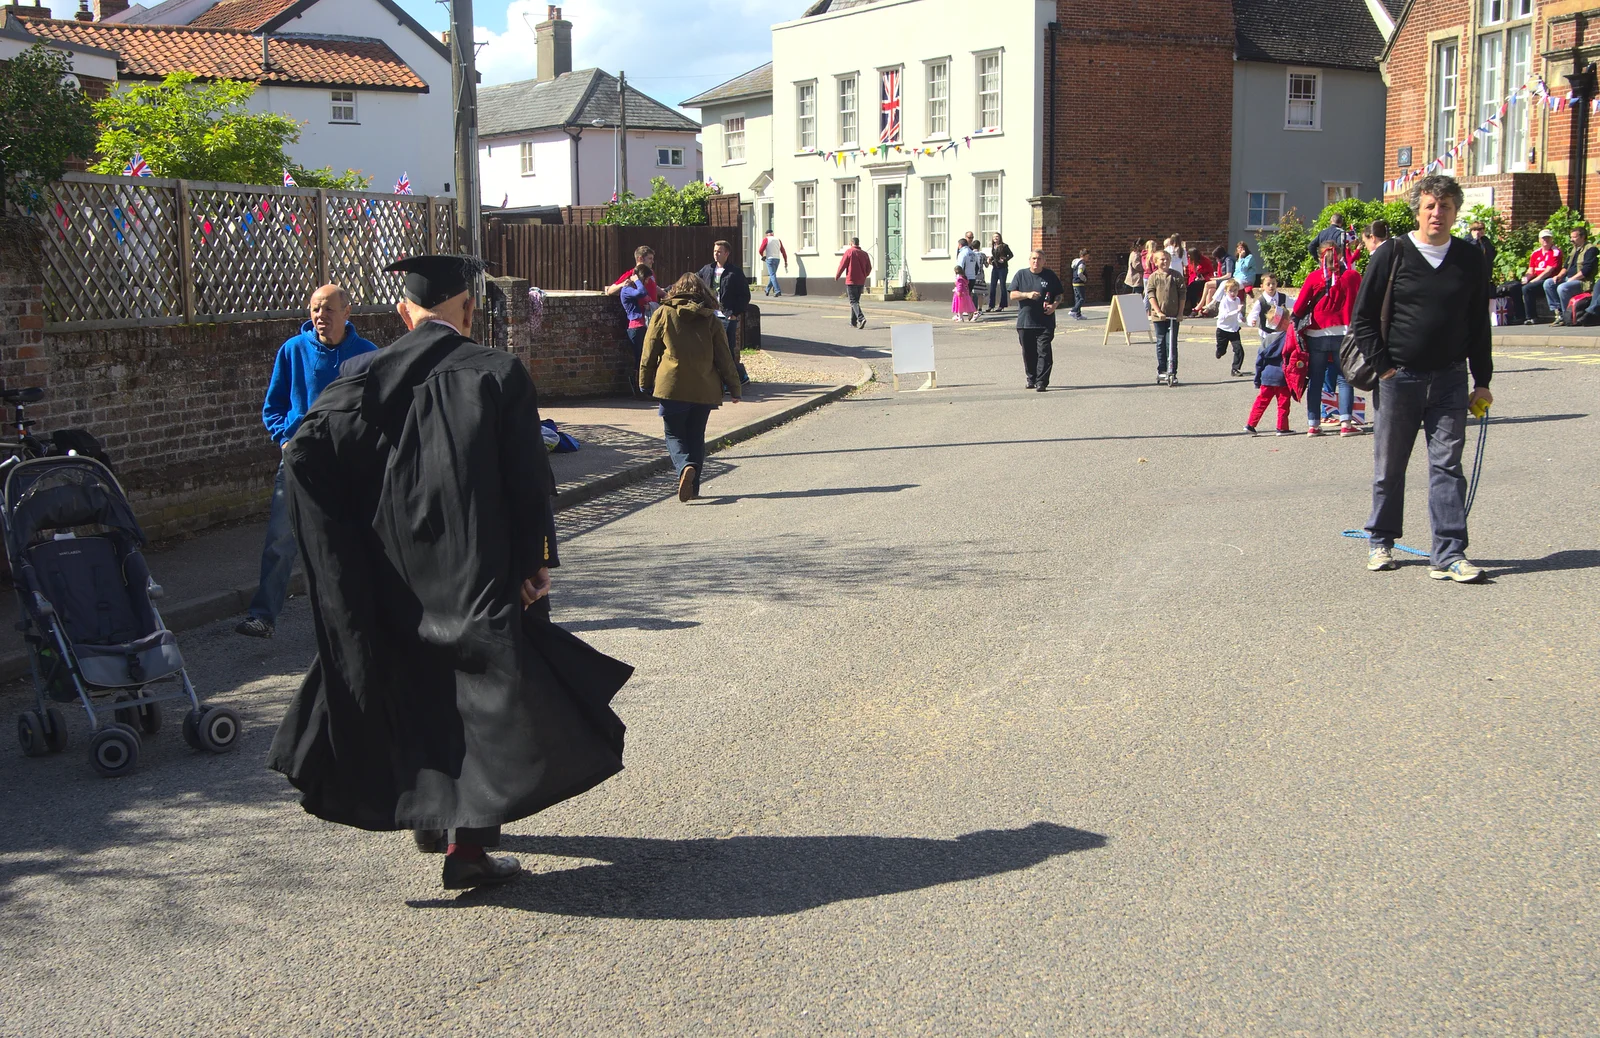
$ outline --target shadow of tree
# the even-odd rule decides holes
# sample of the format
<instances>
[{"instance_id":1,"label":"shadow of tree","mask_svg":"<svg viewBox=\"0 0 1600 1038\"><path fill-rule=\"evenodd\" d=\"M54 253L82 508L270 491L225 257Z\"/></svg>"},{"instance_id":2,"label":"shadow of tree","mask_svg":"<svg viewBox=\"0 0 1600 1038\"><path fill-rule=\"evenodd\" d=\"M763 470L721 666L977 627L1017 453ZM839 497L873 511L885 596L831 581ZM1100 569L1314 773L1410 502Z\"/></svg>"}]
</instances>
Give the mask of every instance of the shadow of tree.
<instances>
[{"instance_id":1,"label":"shadow of tree","mask_svg":"<svg viewBox=\"0 0 1600 1038\"><path fill-rule=\"evenodd\" d=\"M1028 868L1060 855L1103 847L1108 839L1101 834L1048 822L1037 822L1021 829L975 831L952 840L852 835L799 837L770 836L679 840L605 837L505 836L502 849L527 854L592 859L605 863L531 875L505 887L471 892L459 897L408 901L415 908L471 907L484 904L569 916L666 920L714 920L787 915L841 901L884 896Z\"/></svg>"}]
</instances>

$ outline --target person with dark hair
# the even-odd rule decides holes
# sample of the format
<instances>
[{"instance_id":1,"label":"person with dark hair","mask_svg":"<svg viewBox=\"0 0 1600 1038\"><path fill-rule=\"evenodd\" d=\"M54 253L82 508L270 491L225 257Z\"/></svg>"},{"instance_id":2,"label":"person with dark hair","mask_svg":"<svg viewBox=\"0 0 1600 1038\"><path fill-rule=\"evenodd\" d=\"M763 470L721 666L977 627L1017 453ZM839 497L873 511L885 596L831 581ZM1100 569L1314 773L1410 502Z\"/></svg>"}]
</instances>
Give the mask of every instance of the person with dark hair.
<instances>
[{"instance_id":1,"label":"person with dark hair","mask_svg":"<svg viewBox=\"0 0 1600 1038\"><path fill-rule=\"evenodd\" d=\"M1368 223L1361 233L1361 243L1370 257L1380 245L1390 240L1391 232L1387 221L1383 219L1376 219Z\"/></svg>"},{"instance_id":2,"label":"person with dark hair","mask_svg":"<svg viewBox=\"0 0 1600 1038\"><path fill-rule=\"evenodd\" d=\"M1483 253L1492 280L1497 251L1494 241L1487 234L1486 225L1480 220L1473 220L1469 225L1467 242Z\"/></svg>"},{"instance_id":3,"label":"person with dark hair","mask_svg":"<svg viewBox=\"0 0 1600 1038\"><path fill-rule=\"evenodd\" d=\"M485 853L499 842L500 827L575 796L621 771L624 728L608 704L633 671L549 623L548 597L558 559L551 474L542 436L535 384L517 355L479 345L467 337L478 304L472 291L482 266L472 257L423 255L400 260L386 269L405 274L398 311L409 332L373 356L370 365L327 386L283 454L294 528L305 557L317 653L273 740L267 763L301 791L303 809L327 821L373 831L411 829L417 850L444 854L442 885L451 890L508 882L522 873L517 859ZM327 868L327 851L312 852L320 867Z\"/></svg>"},{"instance_id":4,"label":"person with dark hair","mask_svg":"<svg viewBox=\"0 0 1600 1038\"><path fill-rule=\"evenodd\" d=\"M1086 290L1088 282L1087 263L1090 254L1088 249L1082 249L1072 264L1070 273L1074 302L1070 312L1073 319L1081 321L1085 319L1082 309L1085 299Z\"/></svg>"},{"instance_id":5,"label":"person with dark hair","mask_svg":"<svg viewBox=\"0 0 1600 1038\"><path fill-rule=\"evenodd\" d=\"M1375 466L1371 514L1365 528L1369 537L1369 571L1395 570L1393 546L1402 533L1406 469L1419 428L1426 435L1429 470L1428 509L1432 527L1431 578L1466 583L1482 581L1485 573L1467 560L1466 482L1462 465L1468 410L1475 407L1486 411L1493 401L1489 386L1493 371L1491 332L1487 305L1488 279L1483 253L1451 233L1464 195L1454 177L1435 174L1419 179L1409 199L1417 215L1418 229L1373 253L1351 319L1351 330L1366 360L1380 375L1382 398L1375 425ZM1385 316L1384 295L1392 299Z\"/></svg>"},{"instance_id":6,"label":"person with dark hair","mask_svg":"<svg viewBox=\"0 0 1600 1038\"><path fill-rule=\"evenodd\" d=\"M698 275L710 288L718 303L730 351L738 371L741 385L748 384L750 378L740 358L739 330L742 322L742 316L751 301L749 282L740 266L731 262L731 244L724 240L714 242L713 262L701 268Z\"/></svg>"},{"instance_id":7,"label":"person with dark hair","mask_svg":"<svg viewBox=\"0 0 1600 1038\"><path fill-rule=\"evenodd\" d=\"M860 302L861 296L871 272L872 266L870 255L859 246L859 237L852 237L849 245L843 252L836 274L836 280L843 277L851 310L851 323L853 328L865 328L866 320Z\"/></svg>"},{"instance_id":8,"label":"person with dark hair","mask_svg":"<svg viewBox=\"0 0 1600 1038\"><path fill-rule=\"evenodd\" d=\"M1191 314L1197 316L1208 312L1217 293L1229 279L1239 280L1233 276L1234 263L1223 246L1219 246L1212 250L1210 263L1211 275L1205 279L1200 297Z\"/></svg>"},{"instance_id":9,"label":"person with dark hair","mask_svg":"<svg viewBox=\"0 0 1600 1038\"><path fill-rule=\"evenodd\" d=\"M1261 273L1259 265L1247 243L1241 240L1235 244L1232 272L1234 279L1240 283L1243 295L1248 300L1258 281Z\"/></svg>"},{"instance_id":10,"label":"person with dark hair","mask_svg":"<svg viewBox=\"0 0 1600 1038\"><path fill-rule=\"evenodd\" d=\"M1348 233L1346 229L1346 217L1341 213L1335 212L1330 218L1330 226L1317 234L1309 246L1309 251L1312 258L1320 261L1325 244L1332 243L1337 246L1339 256L1344 258L1348 242Z\"/></svg>"},{"instance_id":11,"label":"person with dark hair","mask_svg":"<svg viewBox=\"0 0 1600 1038\"><path fill-rule=\"evenodd\" d=\"M1157 377L1156 385L1177 386L1179 333L1184 302L1184 284L1182 276L1172 269L1171 253L1163 251L1156 254L1157 268L1146 280L1146 305L1156 340Z\"/></svg>"},{"instance_id":12,"label":"person with dark hair","mask_svg":"<svg viewBox=\"0 0 1600 1038\"><path fill-rule=\"evenodd\" d=\"M992 237L988 258L988 263L990 268L987 312L1003 311L1008 301L1007 286L1008 288L1009 265L1014 256L1013 250L1004 242L1000 233L996 231Z\"/></svg>"},{"instance_id":13,"label":"person with dark hair","mask_svg":"<svg viewBox=\"0 0 1600 1038\"><path fill-rule=\"evenodd\" d=\"M1044 250L1036 249L1030 253L1029 267L1013 276L1010 286L1010 300L1019 303L1017 329L1025 366L1026 388L1040 392L1047 391L1053 367L1053 338L1056 328L1056 311L1063 294L1063 287L1057 275L1045 265Z\"/></svg>"},{"instance_id":14,"label":"person with dark hair","mask_svg":"<svg viewBox=\"0 0 1600 1038\"><path fill-rule=\"evenodd\" d=\"M788 268L788 259L786 249L782 241L768 228L757 249L757 256L764 261L767 272L767 279L764 290L764 295L775 295L782 297L782 291L777 279L780 257L785 272Z\"/></svg>"},{"instance_id":15,"label":"person with dark hair","mask_svg":"<svg viewBox=\"0 0 1600 1038\"><path fill-rule=\"evenodd\" d=\"M667 448L678 477L678 499L685 503L698 497L705 456L705 432L710 412L721 405L724 385L729 387L733 404L740 402L740 382L726 342L726 332L716 316L718 303L703 280L693 272L678 278L663 301L661 312L649 325L638 377L641 388L659 401L658 413L663 419Z\"/></svg>"},{"instance_id":16,"label":"person with dark hair","mask_svg":"<svg viewBox=\"0 0 1600 1038\"><path fill-rule=\"evenodd\" d=\"M1571 252L1564 270L1544 281L1545 299L1554 315L1553 325L1565 325L1567 303L1575 296L1591 290L1595 283L1597 268L1600 264L1600 253L1588 240L1587 228L1581 225L1570 229Z\"/></svg>"},{"instance_id":17,"label":"person with dark hair","mask_svg":"<svg viewBox=\"0 0 1600 1038\"><path fill-rule=\"evenodd\" d=\"M1339 366L1338 354L1362 280L1361 275L1344 263L1343 246L1331 240L1323 243L1318 268L1306 278L1296 299L1293 315L1296 322L1310 316L1300 343L1309 357L1309 387L1306 393L1308 416L1307 436L1321 435L1322 413L1322 396L1325 380L1333 377L1338 409L1337 416L1341 437L1359 435L1361 431L1354 419L1354 391Z\"/></svg>"},{"instance_id":18,"label":"person with dark hair","mask_svg":"<svg viewBox=\"0 0 1600 1038\"><path fill-rule=\"evenodd\" d=\"M1126 272L1122 283L1124 293L1140 294L1143 290L1144 279L1143 260L1140 241L1134 240L1128 256Z\"/></svg>"}]
</instances>

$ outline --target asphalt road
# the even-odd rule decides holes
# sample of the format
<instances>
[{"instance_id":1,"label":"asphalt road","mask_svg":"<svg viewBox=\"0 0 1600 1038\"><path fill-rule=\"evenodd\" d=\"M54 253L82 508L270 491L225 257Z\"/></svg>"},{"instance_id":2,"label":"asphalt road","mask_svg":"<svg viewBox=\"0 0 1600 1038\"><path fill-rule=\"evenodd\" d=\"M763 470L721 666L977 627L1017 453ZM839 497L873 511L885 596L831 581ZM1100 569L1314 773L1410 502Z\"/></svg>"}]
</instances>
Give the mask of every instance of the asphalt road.
<instances>
[{"instance_id":1,"label":"asphalt road","mask_svg":"<svg viewBox=\"0 0 1600 1038\"><path fill-rule=\"evenodd\" d=\"M261 762L284 703L312 653L307 605L292 601L273 642L245 642L220 623L180 639L202 689L246 713L245 747L231 757L196 757L168 726L128 780L102 781L88 770L81 723L65 756L32 760L0 751L0 1033L7 1035L881 1034L886 1035L1592 1035L1598 1033L1596 604L1600 599L1600 470L1593 460L1600 353L1518 349L1502 356L1471 552L1494 579L1474 588L1430 581L1420 559L1386 575L1365 572L1363 545L1338 535L1366 518L1372 441L1239 436L1251 394L1201 342L1186 344L1181 387L1156 388L1150 347L1101 346L1098 325L1063 325L1052 392L1026 393L1010 328L939 324L939 390L862 393L716 457L701 503L683 506L661 479L568 512L556 617L639 670L616 704L629 726L628 770L594 792L510 828L505 843L534 873L509 889L448 897L405 835L361 833L312 820ZM829 341L881 363L882 322L858 334L837 315L773 303L764 333ZM1424 493L1415 481L1406 543L1427 545ZM7 719L25 702L15 689L0 698Z\"/></svg>"}]
</instances>

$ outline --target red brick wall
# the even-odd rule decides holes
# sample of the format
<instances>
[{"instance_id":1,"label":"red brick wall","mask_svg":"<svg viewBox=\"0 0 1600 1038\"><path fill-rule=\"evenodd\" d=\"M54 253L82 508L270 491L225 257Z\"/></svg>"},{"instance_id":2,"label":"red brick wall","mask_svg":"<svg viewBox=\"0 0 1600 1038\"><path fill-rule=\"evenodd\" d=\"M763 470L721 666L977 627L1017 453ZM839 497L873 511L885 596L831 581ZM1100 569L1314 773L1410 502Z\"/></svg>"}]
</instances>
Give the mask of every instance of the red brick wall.
<instances>
[{"instance_id":1,"label":"red brick wall","mask_svg":"<svg viewBox=\"0 0 1600 1038\"><path fill-rule=\"evenodd\" d=\"M548 292L539 331L534 331L527 320L527 281L516 278L494 278L508 297L511 332L510 350L522 358L536 382L541 400L627 394L638 375L626 337L626 325L618 298L595 292Z\"/></svg>"},{"instance_id":2,"label":"red brick wall","mask_svg":"<svg viewBox=\"0 0 1600 1038\"><path fill-rule=\"evenodd\" d=\"M153 537L170 537L263 512L278 456L261 423L261 405L273 361L280 343L299 331L299 319L88 331L45 331L36 245L0 234L0 383L7 387L40 386L46 398L28 410L40 430L82 426L103 440L144 526ZM626 391L629 363L618 301L594 295L552 299L542 333L518 351L533 370L543 398ZM404 331L397 315L391 313L353 317L360 334L384 346Z\"/></svg>"},{"instance_id":3,"label":"red brick wall","mask_svg":"<svg viewBox=\"0 0 1600 1038\"><path fill-rule=\"evenodd\" d=\"M1176 233L1193 242L1227 239L1229 191L1224 189L1231 163L1231 123L1234 45L1232 4L1223 0L1175 0L1166 4L1088 4L1058 0L1057 13L1054 193L1062 198L1059 241L1046 263L1063 275L1081 248L1090 249L1090 299L1102 298L1100 267L1110 264L1119 281L1131 243Z\"/></svg>"}]
</instances>

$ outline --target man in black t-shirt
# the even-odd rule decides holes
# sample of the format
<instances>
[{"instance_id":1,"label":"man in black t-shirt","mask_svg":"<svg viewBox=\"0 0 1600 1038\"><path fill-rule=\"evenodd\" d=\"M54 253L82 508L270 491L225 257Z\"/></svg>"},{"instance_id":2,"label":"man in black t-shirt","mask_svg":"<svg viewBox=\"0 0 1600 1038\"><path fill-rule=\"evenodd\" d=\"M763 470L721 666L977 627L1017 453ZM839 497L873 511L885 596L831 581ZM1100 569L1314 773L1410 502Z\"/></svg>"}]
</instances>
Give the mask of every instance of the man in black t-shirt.
<instances>
[{"instance_id":1,"label":"man in black t-shirt","mask_svg":"<svg viewBox=\"0 0 1600 1038\"><path fill-rule=\"evenodd\" d=\"M1028 388L1041 392L1047 391L1053 364L1052 343L1056 325L1055 311L1063 293L1063 286L1058 276L1044 265L1043 250L1034 250L1030 255L1028 269L1018 272L1011 280L1009 299L1018 304L1018 334L1023 353Z\"/></svg>"}]
</instances>

